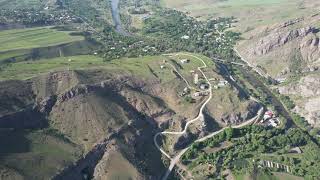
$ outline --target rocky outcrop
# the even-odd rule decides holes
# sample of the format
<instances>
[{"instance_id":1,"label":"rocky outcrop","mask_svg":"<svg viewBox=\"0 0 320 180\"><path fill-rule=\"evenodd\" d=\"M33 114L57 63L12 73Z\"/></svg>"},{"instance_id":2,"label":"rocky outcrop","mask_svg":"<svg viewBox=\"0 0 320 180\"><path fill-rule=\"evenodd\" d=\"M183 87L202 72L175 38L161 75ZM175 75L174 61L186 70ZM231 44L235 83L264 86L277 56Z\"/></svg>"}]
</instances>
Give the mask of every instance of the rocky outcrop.
<instances>
[{"instance_id":1,"label":"rocky outcrop","mask_svg":"<svg viewBox=\"0 0 320 180\"><path fill-rule=\"evenodd\" d=\"M303 28L287 31L289 32L284 32L277 30L264 37L257 42L254 47L251 51L251 54L260 56L268 53L276 48L278 48L293 40L298 38L302 38L315 31L315 28L309 26Z\"/></svg>"},{"instance_id":2,"label":"rocky outcrop","mask_svg":"<svg viewBox=\"0 0 320 180\"><path fill-rule=\"evenodd\" d=\"M317 23L320 17L320 13L315 15L291 20L286 22L265 27L265 26L258 28L254 32L250 33L250 37L247 41L243 41L237 48L244 59L254 66L258 67L258 69L262 69L264 73L274 78L282 78L293 74L317 71L320 69L320 59L319 30Z\"/></svg>"},{"instance_id":3,"label":"rocky outcrop","mask_svg":"<svg viewBox=\"0 0 320 180\"><path fill-rule=\"evenodd\" d=\"M295 109L295 111L302 115L308 122L310 124L314 127L320 127L320 96L318 97L312 98L308 100L307 100L305 104L301 106L297 106Z\"/></svg>"},{"instance_id":4,"label":"rocky outcrop","mask_svg":"<svg viewBox=\"0 0 320 180\"><path fill-rule=\"evenodd\" d=\"M286 86L283 86L278 88L280 93L286 95L288 95L292 97L296 97L297 98L292 98L295 102L296 106L294 110L302 116L308 121L308 123L315 127L320 127L320 93L320 78L319 74L312 74L314 75L309 75L302 78L296 83L291 84Z\"/></svg>"},{"instance_id":5,"label":"rocky outcrop","mask_svg":"<svg viewBox=\"0 0 320 180\"><path fill-rule=\"evenodd\" d=\"M316 75L312 75L306 76L300 79L298 83L292 85L279 87L279 91L281 94L296 95L303 96L301 97L307 98L316 96L320 96L320 76Z\"/></svg>"},{"instance_id":6,"label":"rocky outcrop","mask_svg":"<svg viewBox=\"0 0 320 180\"><path fill-rule=\"evenodd\" d=\"M312 67L314 68L312 71L316 70L315 68L319 68L313 64L311 64L317 61L320 62L320 42L319 37L315 36L317 35L310 34L303 39L300 45L300 48L301 54L304 60L308 62L308 65L309 63L312 69Z\"/></svg>"},{"instance_id":7,"label":"rocky outcrop","mask_svg":"<svg viewBox=\"0 0 320 180\"><path fill-rule=\"evenodd\" d=\"M302 17L300 18L298 18L286 21L286 22L280 24L279 27L280 28L285 28L292 25L296 24L304 20L304 18Z\"/></svg>"},{"instance_id":8,"label":"rocky outcrop","mask_svg":"<svg viewBox=\"0 0 320 180\"><path fill-rule=\"evenodd\" d=\"M257 113L261 107L262 106L258 103L254 101L250 101L247 106L245 111L243 112L231 113L224 115L221 117L221 121L225 124L229 125L230 124L239 124L254 117Z\"/></svg>"},{"instance_id":9,"label":"rocky outcrop","mask_svg":"<svg viewBox=\"0 0 320 180\"><path fill-rule=\"evenodd\" d=\"M58 71L60 72L55 72L42 75L33 79L32 80L32 88L34 92L37 96L37 101L40 102L44 99L48 97L61 94L76 86L79 82L77 75L78 74L73 71Z\"/></svg>"}]
</instances>

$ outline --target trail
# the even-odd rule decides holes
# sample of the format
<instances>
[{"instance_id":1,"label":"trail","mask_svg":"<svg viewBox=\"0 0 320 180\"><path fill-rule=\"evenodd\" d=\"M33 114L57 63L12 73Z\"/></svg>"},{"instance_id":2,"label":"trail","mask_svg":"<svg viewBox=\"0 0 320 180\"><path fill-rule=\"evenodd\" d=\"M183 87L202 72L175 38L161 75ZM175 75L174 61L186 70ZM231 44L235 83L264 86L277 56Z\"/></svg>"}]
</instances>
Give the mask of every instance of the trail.
<instances>
[{"instance_id":1,"label":"trail","mask_svg":"<svg viewBox=\"0 0 320 180\"><path fill-rule=\"evenodd\" d=\"M186 133L189 126L193 123L199 120L203 120L204 114L203 116L203 111L208 102L212 99L212 85L211 85L209 80L205 74L202 70L203 68L207 68L207 64L200 58L196 56L188 54L182 53L180 53L176 55L181 55L193 57L193 58L197 59L203 63L203 65L204 66L198 67L198 69L201 73L209 85L209 90L208 88L209 94L209 96L207 100L203 103L197 116L197 117L187 122L185 126L183 131L174 132L170 131L165 131L157 133L154 137L154 143L155 145L162 153L163 154L171 160L170 166L169 167L165 175L165 176L161 179L166 180L169 175L176 164L179 160L182 154L183 154L188 150L186 149L182 150L176 157L172 158L171 158L169 154L168 154L158 145L157 141L157 137L160 135L168 134L173 135L181 135Z\"/></svg>"},{"instance_id":2,"label":"trail","mask_svg":"<svg viewBox=\"0 0 320 180\"><path fill-rule=\"evenodd\" d=\"M155 146L159 149L161 153L170 159L170 165L162 179L162 180L166 180L172 171L175 166L179 161L181 157L191 146L191 145L188 147L180 151L179 154L174 157L172 157L159 146L157 142L157 138L158 136L167 134L172 135L181 135L186 133L188 128L191 124L204 118L203 111L205 107L212 98L212 86L209 80L205 74L202 70L203 68L207 68L207 64L200 58L196 56L189 54L183 53L179 53L175 55L183 55L192 57L196 59L197 59L203 63L203 66L199 67L198 68L198 69L201 73L209 85L209 97L202 105L196 118L193 119L187 122L183 130L184 131L165 131L157 133L154 137L154 142ZM240 128L248 125L253 123L260 117L264 110L265 109L261 108L256 116L250 120L238 125L230 126L233 128ZM213 137L214 136L220 133L227 128L223 128L218 131L212 133L202 138L195 141L196 142L201 142ZM190 88L191 87L186 79L177 71L175 67L170 64L173 68L182 78L187 84Z\"/></svg>"}]
</instances>

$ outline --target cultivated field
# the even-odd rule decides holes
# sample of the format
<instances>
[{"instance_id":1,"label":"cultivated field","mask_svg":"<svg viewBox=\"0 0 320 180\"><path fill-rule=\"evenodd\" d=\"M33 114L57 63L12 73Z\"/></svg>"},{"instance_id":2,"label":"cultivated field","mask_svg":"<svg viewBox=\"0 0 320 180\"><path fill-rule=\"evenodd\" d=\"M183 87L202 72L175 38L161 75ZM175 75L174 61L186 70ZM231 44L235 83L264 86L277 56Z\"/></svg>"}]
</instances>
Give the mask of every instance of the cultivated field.
<instances>
[{"instance_id":1,"label":"cultivated field","mask_svg":"<svg viewBox=\"0 0 320 180\"><path fill-rule=\"evenodd\" d=\"M2 51L3 52L11 50L28 49L51 46L83 40L84 38L81 36L72 36L68 34L71 32L58 31L54 29L52 29L48 27L42 27L40 28L32 28L13 30L0 31L0 55Z\"/></svg>"}]
</instances>

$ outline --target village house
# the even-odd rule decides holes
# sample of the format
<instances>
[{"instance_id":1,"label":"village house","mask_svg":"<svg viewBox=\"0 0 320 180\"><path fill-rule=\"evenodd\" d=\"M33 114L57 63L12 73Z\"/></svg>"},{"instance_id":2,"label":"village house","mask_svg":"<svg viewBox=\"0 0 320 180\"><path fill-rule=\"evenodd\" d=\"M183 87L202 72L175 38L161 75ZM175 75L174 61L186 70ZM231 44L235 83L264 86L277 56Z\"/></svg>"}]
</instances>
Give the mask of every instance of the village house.
<instances>
[{"instance_id":1,"label":"village house","mask_svg":"<svg viewBox=\"0 0 320 180\"><path fill-rule=\"evenodd\" d=\"M275 80L279 83L284 83L286 80L286 78L278 78Z\"/></svg>"},{"instance_id":2,"label":"village house","mask_svg":"<svg viewBox=\"0 0 320 180\"><path fill-rule=\"evenodd\" d=\"M187 35L185 35L180 38L183 39L187 40L191 37Z\"/></svg>"},{"instance_id":3,"label":"village house","mask_svg":"<svg viewBox=\"0 0 320 180\"><path fill-rule=\"evenodd\" d=\"M202 90L206 90L209 89L209 85L206 83L202 83L200 86L201 91Z\"/></svg>"},{"instance_id":4,"label":"village house","mask_svg":"<svg viewBox=\"0 0 320 180\"><path fill-rule=\"evenodd\" d=\"M198 84L199 80L199 76L196 72L194 75L194 84Z\"/></svg>"},{"instance_id":5,"label":"village house","mask_svg":"<svg viewBox=\"0 0 320 180\"><path fill-rule=\"evenodd\" d=\"M263 117L263 121L266 121L272 118L273 118L274 115L272 111L266 111Z\"/></svg>"},{"instance_id":6,"label":"village house","mask_svg":"<svg viewBox=\"0 0 320 180\"><path fill-rule=\"evenodd\" d=\"M223 87L229 84L228 81L224 80L220 80L217 85L219 87Z\"/></svg>"},{"instance_id":7,"label":"village house","mask_svg":"<svg viewBox=\"0 0 320 180\"><path fill-rule=\"evenodd\" d=\"M209 92L205 91L207 92L195 92L193 95L194 97L207 96L209 95Z\"/></svg>"},{"instance_id":8,"label":"village house","mask_svg":"<svg viewBox=\"0 0 320 180\"><path fill-rule=\"evenodd\" d=\"M186 95L190 93L190 89L187 87L185 87L183 91L183 93L182 91L179 95L180 97L184 97Z\"/></svg>"},{"instance_id":9,"label":"village house","mask_svg":"<svg viewBox=\"0 0 320 180\"><path fill-rule=\"evenodd\" d=\"M188 59L181 59L180 61L182 64L189 63L191 61Z\"/></svg>"},{"instance_id":10,"label":"village house","mask_svg":"<svg viewBox=\"0 0 320 180\"><path fill-rule=\"evenodd\" d=\"M277 127L279 124L280 123L278 119L274 118L272 119L270 119L268 125L268 126Z\"/></svg>"}]
</instances>

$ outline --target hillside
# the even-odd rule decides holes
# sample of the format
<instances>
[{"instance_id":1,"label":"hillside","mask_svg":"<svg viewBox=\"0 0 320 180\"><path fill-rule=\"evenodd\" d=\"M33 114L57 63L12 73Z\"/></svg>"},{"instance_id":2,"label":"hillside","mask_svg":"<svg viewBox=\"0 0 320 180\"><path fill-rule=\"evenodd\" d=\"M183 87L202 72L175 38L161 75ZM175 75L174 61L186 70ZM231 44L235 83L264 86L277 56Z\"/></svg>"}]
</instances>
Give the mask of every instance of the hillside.
<instances>
[{"instance_id":1,"label":"hillside","mask_svg":"<svg viewBox=\"0 0 320 180\"><path fill-rule=\"evenodd\" d=\"M136 180L199 179L304 179L316 180L319 176L320 157L319 88L320 53L319 30L319 2L312 0L175 0L107 0L0 0L0 179L105 180L132 179Z\"/></svg>"},{"instance_id":2,"label":"hillside","mask_svg":"<svg viewBox=\"0 0 320 180\"><path fill-rule=\"evenodd\" d=\"M4 71L2 77L10 77L10 79L23 79L21 80L10 80L0 81L6 86L1 86L0 96L6 104L1 104L1 112L0 121L1 127L18 129L19 134L27 131L38 136L48 132L54 132L53 137L62 142L66 141L69 145L61 143L63 148L71 145L82 149L83 155L87 154L88 158L90 153L103 153L97 157L96 163L90 164L89 172L98 174L94 177L107 176L101 169L101 167L115 169L117 164L108 165L110 157L104 152L115 151L111 149L119 149L121 153L115 156L121 159L120 163L124 163L132 169L130 176L141 177L150 176L154 177L161 176L161 172L155 170L163 165L150 137L160 128L167 128L174 129L178 127L169 125L173 116L175 120L191 118L195 115L197 110L193 108L193 104L188 103L177 95L184 87L184 81L174 74L170 66L162 70L159 66L166 57L150 57L116 60L109 62L104 62L99 58L91 56L80 56L65 58L34 61L30 67L23 62L12 63L12 67L19 66L20 74L5 76L9 72ZM244 116L240 119L231 119L237 114L247 114L247 101L238 99L239 97L230 93L233 100L227 103L234 106L232 111L223 108L212 112L214 108L208 107L208 113L215 118L219 119L222 113L226 121L236 123L251 118ZM52 177L57 171L51 171L47 173L24 176L27 164L19 167L17 172L23 176L37 179L41 177ZM73 177L80 176L76 170L66 170L59 177ZM66 163L56 161L58 170L75 161L75 158ZM40 65L46 63L57 63L56 66L50 66L41 70ZM106 146L105 150L96 151L94 147L101 143ZM67 67L59 63L71 58L72 60ZM103 140L113 135L118 129L121 133L107 141ZM191 63L187 69L180 69L187 77L189 73L188 68L192 68ZM5 161L2 166L9 167L15 166ZM149 153L150 162L142 157ZM75 168L83 167L79 161ZM217 97L215 101L219 104L222 100ZM82 69L87 63L91 68ZM86 158L82 163L91 163ZM26 150L30 154L36 154L31 150ZM37 70L30 74L30 68ZM217 77L223 78L217 74L211 74ZM36 140L30 139L31 145ZM24 88L16 88L24 84ZM197 99L196 104L202 102ZM10 158L7 154L3 158ZM192 60L196 65L197 60ZM236 101L240 108L236 107ZM142 146L141 141L146 142ZM127 149L131 146L135 149ZM27 134L21 137L28 137ZM56 158L63 158L63 155ZM144 170L147 166L148 171ZM46 72L50 70L55 72ZM116 174L121 172L112 172ZM222 122L221 126L225 126Z\"/></svg>"},{"instance_id":3,"label":"hillside","mask_svg":"<svg viewBox=\"0 0 320 180\"><path fill-rule=\"evenodd\" d=\"M317 70L319 67L318 58L319 60L318 39L318 26L317 21L319 17L318 13L304 18L291 20L289 21L271 26L263 27L251 32L250 37L246 42L240 44L238 49L246 60L253 64L260 67L271 76L275 78L282 78L297 74L306 73Z\"/></svg>"}]
</instances>

